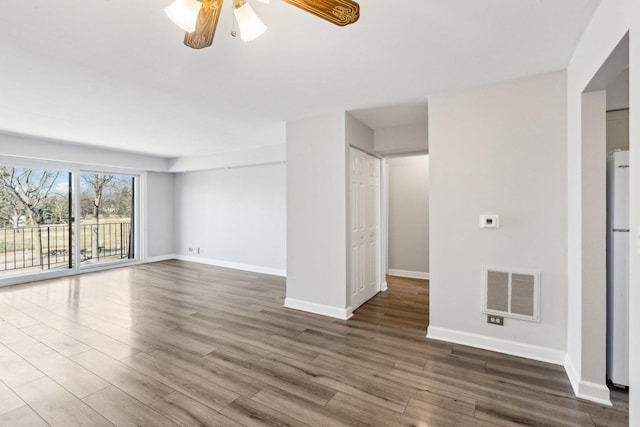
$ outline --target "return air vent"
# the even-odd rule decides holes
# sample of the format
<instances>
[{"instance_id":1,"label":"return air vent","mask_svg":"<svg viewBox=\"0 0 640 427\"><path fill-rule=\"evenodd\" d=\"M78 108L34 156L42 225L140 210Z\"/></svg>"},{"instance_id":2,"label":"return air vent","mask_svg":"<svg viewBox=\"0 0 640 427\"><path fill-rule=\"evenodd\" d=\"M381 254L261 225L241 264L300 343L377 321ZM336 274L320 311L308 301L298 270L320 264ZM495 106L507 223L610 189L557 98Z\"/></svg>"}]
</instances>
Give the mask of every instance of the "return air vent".
<instances>
[{"instance_id":1,"label":"return air vent","mask_svg":"<svg viewBox=\"0 0 640 427\"><path fill-rule=\"evenodd\" d=\"M495 314L511 318L538 322L540 318L539 311L539 272L514 268L508 268L488 266L482 266L482 312L486 314Z\"/></svg>"}]
</instances>

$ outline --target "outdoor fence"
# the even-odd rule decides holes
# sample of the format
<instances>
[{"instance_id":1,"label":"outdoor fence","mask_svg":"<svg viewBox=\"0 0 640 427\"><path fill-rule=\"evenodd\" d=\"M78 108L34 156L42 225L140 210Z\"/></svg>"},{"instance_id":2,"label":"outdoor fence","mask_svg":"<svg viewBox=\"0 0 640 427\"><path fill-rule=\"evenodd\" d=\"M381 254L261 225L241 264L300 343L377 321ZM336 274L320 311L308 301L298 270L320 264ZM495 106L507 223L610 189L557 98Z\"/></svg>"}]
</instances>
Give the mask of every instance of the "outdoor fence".
<instances>
[{"instance_id":1,"label":"outdoor fence","mask_svg":"<svg viewBox=\"0 0 640 427\"><path fill-rule=\"evenodd\" d=\"M70 256L74 257L74 239L69 240L69 224L60 225L45 225L38 227L23 227L4 229L0 229L0 272L25 269L39 269L44 270L69 266ZM102 224L80 224L80 263L87 263L125 258L129 258L130 222L105 222ZM71 230L73 238L76 230Z\"/></svg>"}]
</instances>

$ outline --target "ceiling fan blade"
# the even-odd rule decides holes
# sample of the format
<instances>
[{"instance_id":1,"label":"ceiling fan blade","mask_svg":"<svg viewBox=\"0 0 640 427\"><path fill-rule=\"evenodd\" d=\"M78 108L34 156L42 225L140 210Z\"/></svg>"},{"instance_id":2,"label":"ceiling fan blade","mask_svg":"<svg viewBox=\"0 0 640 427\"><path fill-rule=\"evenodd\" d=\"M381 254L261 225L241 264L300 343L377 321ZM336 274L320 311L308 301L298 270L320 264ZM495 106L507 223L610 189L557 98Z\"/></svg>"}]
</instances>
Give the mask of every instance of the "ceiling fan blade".
<instances>
[{"instance_id":1,"label":"ceiling fan blade","mask_svg":"<svg viewBox=\"0 0 640 427\"><path fill-rule=\"evenodd\" d=\"M340 26L345 26L356 22L359 18L359 4L351 0L283 0L286 2L328 21Z\"/></svg>"},{"instance_id":2,"label":"ceiling fan blade","mask_svg":"<svg viewBox=\"0 0 640 427\"><path fill-rule=\"evenodd\" d=\"M184 44L194 49L201 49L212 45L216 29L222 8L223 0L202 0L203 5L200 10L196 24L196 29L192 33L185 33Z\"/></svg>"}]
</instances>

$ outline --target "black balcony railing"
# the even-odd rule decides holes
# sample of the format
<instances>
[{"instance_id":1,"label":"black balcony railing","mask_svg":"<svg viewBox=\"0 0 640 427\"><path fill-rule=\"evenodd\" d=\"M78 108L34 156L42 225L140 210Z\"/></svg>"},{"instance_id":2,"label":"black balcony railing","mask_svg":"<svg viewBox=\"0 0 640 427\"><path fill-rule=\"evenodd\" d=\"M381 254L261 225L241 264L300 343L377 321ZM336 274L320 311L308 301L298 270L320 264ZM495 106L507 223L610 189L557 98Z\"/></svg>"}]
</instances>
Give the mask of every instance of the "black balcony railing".
<instances>
[{"instance_id":1,"label":"black balcony railing","mask_svg":"<svg viewBox=\"0 0 640 427\"><path fill-rule=\"evenodd\" d=\"M70 266L70 256L73 257L74 248L69 246L74 239L69 239L69 224L60 225L45 225L38 227L24 227L5 229L0 229L0 273L15 270L27 269L36 270L45 270ZM88 263L126 258L130 258L130 222L108 222L96 224L80 224L80 263ZM71 234L75 235L74 229Z\"/></svg>"}]
</instances>

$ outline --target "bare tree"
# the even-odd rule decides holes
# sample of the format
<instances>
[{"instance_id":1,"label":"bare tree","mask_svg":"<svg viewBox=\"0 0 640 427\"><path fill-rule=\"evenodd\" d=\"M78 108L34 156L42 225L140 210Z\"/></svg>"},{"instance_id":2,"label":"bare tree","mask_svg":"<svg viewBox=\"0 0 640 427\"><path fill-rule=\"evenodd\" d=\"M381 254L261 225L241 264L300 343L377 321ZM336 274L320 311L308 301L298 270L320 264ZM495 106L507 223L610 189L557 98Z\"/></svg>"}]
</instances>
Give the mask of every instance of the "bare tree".
<instances>
[{"instance_id":1,"label":"bare tree","mask_svg":"<svg viewBox=\"0 0 640 427\"><path fill-rule=\"evenodd\" d=\"M92 235L91 244L92 242L91 254L92 258L99 256L99 230L100 208L103 198L104 191L115 178L113 175L90 174L84 174L80 176L86 185L87 184L93 191L93 217L95 222L92 226Z\"/></svg>"},{"instance_id":2,"label":"bare tree","mask_svg":"<svg viewBox=\"0 0 640 427\"><path fill-rule=\"evenodd\" d=\"M13 192L8 192L4 185L0 184L0 225L3 227L10 227L16 229L19 224L19 217L24 214L24 209L20 201Z\"/></svg>"},{"instance_id":3,"label":"bare tree","mask_svg":"<svg viewBox=\"0 0 640 427\"><path fill-rule=\"evenodd\" d=\"M36 235L34 239L34 253L37 258L36 261L41 267L43 266L42 245L42 235L40 226L43 221L43 206L59 175L58 171L46 171L18 168L9 168L2 166L0 172L2 180L1 184L8 194L16 198L23 205L27 218L28 224L36 228Z\"/></svg>"}]
</instances>

